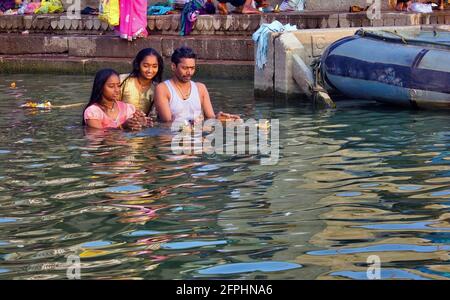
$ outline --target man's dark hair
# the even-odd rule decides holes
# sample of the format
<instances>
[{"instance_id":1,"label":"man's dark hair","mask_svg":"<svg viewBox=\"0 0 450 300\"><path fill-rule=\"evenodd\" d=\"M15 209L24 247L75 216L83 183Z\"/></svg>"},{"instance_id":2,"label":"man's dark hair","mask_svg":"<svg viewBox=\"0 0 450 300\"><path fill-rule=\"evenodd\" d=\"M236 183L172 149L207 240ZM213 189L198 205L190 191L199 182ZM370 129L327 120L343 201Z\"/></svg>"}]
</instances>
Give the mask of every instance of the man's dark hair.
<instances>
[{"instance_id":1,"label":"man's dark hair","mask_svg":"<svg viewBox=\"0 0 450 300\"><path fill-rule=\"evenodd\" d=\"M191 58L196 59L197 57L196 55L192 49L188 47L182 47L175 49L175 50L171 57L171 62L177 65L180 63L181 59L186 58Z\"/></svg>"}]
</instances>

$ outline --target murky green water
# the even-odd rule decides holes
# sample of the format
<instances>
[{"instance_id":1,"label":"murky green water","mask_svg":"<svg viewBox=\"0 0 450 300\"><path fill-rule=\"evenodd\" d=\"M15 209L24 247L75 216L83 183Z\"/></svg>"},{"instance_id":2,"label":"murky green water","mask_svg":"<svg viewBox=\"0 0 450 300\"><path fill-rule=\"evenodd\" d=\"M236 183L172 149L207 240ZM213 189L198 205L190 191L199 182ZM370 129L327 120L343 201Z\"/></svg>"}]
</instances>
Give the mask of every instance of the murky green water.
<instances>
[{"instance_id":1,"label":"murky green water","mask_svg":"<svg viewBox=\"0 0 450 300\"><path fill-rule=\"evenodd\" d=\"M38 111L18 108L29 99L50 100L57 105L87 101L91 86L91 77L26 75L0 75L0 279L38 278L43 279L66 279L67 257L74 254L81 257L81 279L141 278L148 279L191 279L195 278L262 279L366 278L368 256L377 255L381 260L381 278L444 279L450 276L449 254L450 246L450 124L447 113L404 111L371 104L342 103L334 111L315 111L308 107L253 100L251 82L207 81L216 108L255 118L275 118L280 120L281 158L276 166L261 166L257 156L178 156L170 152L170 139L154 129L142 133L112 132L104 136L88 134L80 127L81 107ZM12 81L17 83L17 89L9 89Z\"/></svg>"}]
</instances>

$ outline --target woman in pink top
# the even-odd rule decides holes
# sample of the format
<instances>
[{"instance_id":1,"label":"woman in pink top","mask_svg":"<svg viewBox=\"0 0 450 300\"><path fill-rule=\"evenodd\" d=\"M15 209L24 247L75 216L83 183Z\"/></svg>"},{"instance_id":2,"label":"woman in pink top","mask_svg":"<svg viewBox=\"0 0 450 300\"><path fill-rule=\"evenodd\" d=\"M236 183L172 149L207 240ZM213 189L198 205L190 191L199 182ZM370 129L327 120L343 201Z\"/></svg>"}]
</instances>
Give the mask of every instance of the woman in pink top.
<instances>
[{"instance_id":1,"label":"woman in pink top","mask_svg":"<svg viewBox=\"0 0 450 300\"><path fill-rule=\"evenodd\" d=\"M83 113L83 125L99 129L114 128L126 128L134 130L138 130L143 127L151 125L143 112L136 110L133 105L119 101L121 92L119 74L115 71L111 69L104 69L97 72L94 82L90 100Z\"/></svg>"}]
</instances>

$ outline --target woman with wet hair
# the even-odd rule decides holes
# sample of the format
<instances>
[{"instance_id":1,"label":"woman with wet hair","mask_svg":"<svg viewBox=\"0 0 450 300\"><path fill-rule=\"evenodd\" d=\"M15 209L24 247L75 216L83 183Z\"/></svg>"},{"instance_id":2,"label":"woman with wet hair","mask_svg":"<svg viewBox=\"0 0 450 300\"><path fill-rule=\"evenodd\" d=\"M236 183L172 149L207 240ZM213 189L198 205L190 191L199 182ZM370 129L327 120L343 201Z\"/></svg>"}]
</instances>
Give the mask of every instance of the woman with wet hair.
<instances>
[{"instance_id":1,"label":"woman with wet hair","mask_svg":"<svg viewBox=\"0 0 450 300\"><path fill-rule=\"evenodd\" d=\"M120 101L120 82L119 75L114 69L102 69L96 73L89 102L83 112L83 116L82 125L86 125L89 127L100 129L115 128L138 130L151 125L140 111L137 111L133 105Z\"/></svg>"},{"instance_id":2,"label":"woman with wet hair","mask_svg":"<svg viewBox=\"0 0 450 300\"><path fill-rule=\"evenodd\" d=\"M153 98L155 86L162 81L163 67L163 60L160 54L154 48L145 48L138 53L132 63L132 71L128 74L124 74L120 75L121 83L121 93L122 101L132 104L139 110L141 110L145 115L149 115L153 108Z\"/></svg>"}]
</instances>

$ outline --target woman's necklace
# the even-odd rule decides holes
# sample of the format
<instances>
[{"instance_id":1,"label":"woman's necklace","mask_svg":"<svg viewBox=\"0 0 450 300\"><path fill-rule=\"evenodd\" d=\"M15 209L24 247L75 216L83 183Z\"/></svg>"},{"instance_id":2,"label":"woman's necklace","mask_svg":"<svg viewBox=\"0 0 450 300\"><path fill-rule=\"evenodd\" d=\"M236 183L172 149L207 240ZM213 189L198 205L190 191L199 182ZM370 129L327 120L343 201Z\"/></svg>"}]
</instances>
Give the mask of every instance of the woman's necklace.
<instances>
[{"instance_id":1,"label":"woman's necklace","mask_svg":"<svg viewBox=\"0 0 450 300\"><path fill-rule=\"evenodd\" d=\"M150 84L146 85L142 84L138 77L136 78L138 83L139 87L141 93L145 92L149 87L151 85L151 81Z\"/></svg>"},{"instance_id":2,"label":"woman's necklace","mask_svg":"<svg viewBox=\"0 0 450 300\"><path fill-rule=\"evenodd\" d=\"M191 93L191 83L189 83L189 90L187 94L187 95L186 97L182 90L178 84L178 83L175 82L175 84L181 95L183 99L184 100L188 99Z\"/></svg>"},{"instance_id":3,"label":"woman's necklace","mask_svg":"<svg viewBox=\"0 0 450 300\"><path fill-rule=\"evenodd\" d=\"M109 113L113 113L115 109L115 102L114 100L112 107L110 107L110 108L102 104L101 105L102 109L108 114Z\"/></svg>"}]
</instances>

